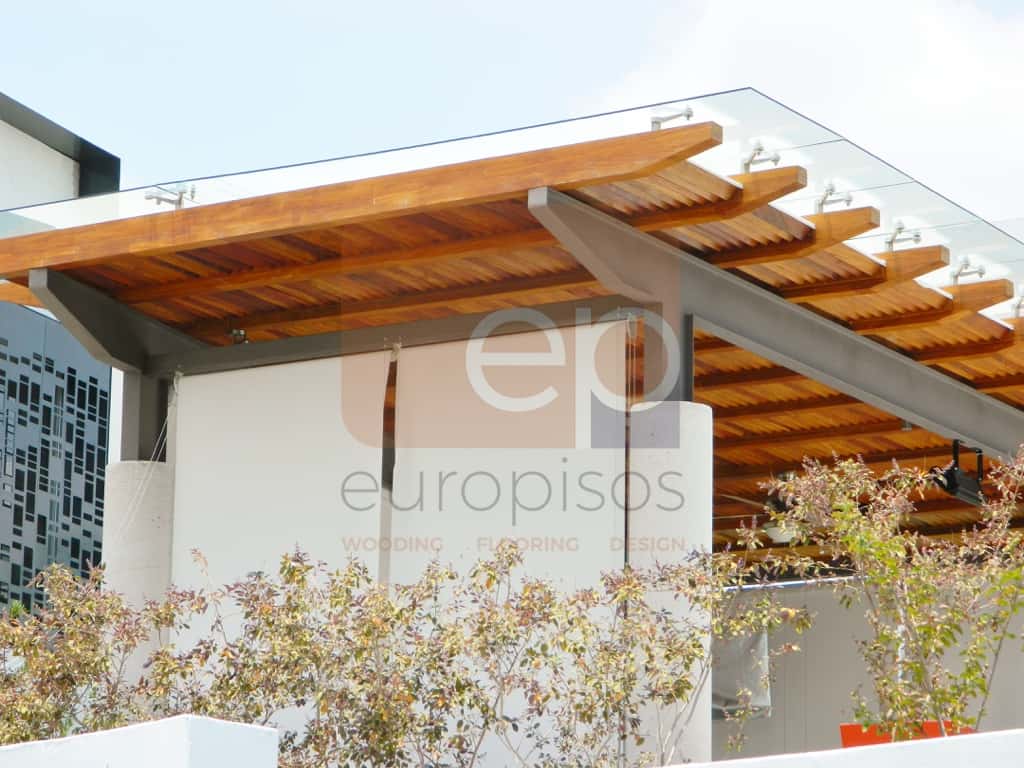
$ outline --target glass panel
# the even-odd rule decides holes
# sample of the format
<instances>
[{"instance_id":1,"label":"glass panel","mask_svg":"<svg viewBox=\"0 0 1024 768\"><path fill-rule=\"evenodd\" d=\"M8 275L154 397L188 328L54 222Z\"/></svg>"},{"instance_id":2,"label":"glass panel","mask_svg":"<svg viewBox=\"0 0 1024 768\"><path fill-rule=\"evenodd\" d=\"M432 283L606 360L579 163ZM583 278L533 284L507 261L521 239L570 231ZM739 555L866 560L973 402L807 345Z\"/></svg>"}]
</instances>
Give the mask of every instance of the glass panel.
<instances>
[{"instance_id":1,"label":"glass panel","mask_svg":"<svg viewBox=\"0 0 1024 768\"><path fill-rule=\"evenodd\" d=\"M987 269L984 278L1005 277L1024 283L1024 245L1016 238L1024 236L1024 218L995 227L828 129L752 89L743 89L473 137L319 162L216 177L168 183L101 196L0 212L0 239L40 231L165 212L180 207L192 207L452 163L651 130L656 122L667 128L692 122L716 121L724 128L724 143L694 159L695 164L722 175L738 174L755 146L764 147L761 159L777 156L780 165L801 165L808 170L808 186L777 202L779 207L797 217L814 213L815 204L830 183L839 197L850 193L852 206L876 206L882 213L881 227L848 243L865 253L880 254L886 250L885 240L901 222L906 236L920 235L920 244L943 244L950 248L955 264L962 256ZM949 268L922 278L924 284L939 286L950 283ZM826 206L829 211L840 209L845 201ZM754 169L771 167L768 162L759 162Z\"/></svg>"}]
</instances>

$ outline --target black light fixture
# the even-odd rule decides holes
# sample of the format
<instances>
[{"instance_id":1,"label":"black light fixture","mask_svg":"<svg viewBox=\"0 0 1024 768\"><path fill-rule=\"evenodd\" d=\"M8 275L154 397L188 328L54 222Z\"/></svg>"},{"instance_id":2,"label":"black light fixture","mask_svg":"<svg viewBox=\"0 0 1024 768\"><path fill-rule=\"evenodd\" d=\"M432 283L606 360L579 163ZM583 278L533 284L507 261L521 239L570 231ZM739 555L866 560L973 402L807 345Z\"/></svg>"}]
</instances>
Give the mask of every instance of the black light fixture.
<instances>
[{"instance_id":1,"label":"black light fixture","mask_svg":"<svg viewBox=\"0 0 1024 768\"><path fill-rule=\"evenodd\" d=\"M981 485L983 478L983 453L981 449L972 449L976 455L977 465L976 476L971 475L961 469L959 460L960 456L961 441L957 439L952 442L952 463L945 468L933 467L931 473L936 484L950 495L968 504L979 506L984 505L984 496L981 489Z\"/></svg>"}]
</instances>

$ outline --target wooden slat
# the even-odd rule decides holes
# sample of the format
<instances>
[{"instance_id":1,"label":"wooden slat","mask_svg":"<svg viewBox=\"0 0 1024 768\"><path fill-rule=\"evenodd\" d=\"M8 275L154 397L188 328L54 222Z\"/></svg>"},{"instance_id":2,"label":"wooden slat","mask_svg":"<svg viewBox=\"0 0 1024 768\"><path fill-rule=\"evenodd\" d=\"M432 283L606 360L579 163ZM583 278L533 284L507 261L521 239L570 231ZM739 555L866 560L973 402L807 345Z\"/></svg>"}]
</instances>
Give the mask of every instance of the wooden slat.
<instances>
[{"instance_id":1,"label":"wooden slat","mask_svg":"<svg viewBox=\"0 0 1024 768\"><path fill-rule=\"evenodd\" d=\"M582 267L570 271L535 277L502 280L482 285L476 284L362 301L337 302L300 308L262 312L228 318L204 320L183 326L183 330L193 335L203 337L213 336L227 338L235 328L248 331L334 317L350 321L364 315L396 310L451 307L460 301L486 299L525 299L527 304L530 295L545 290L575 288L591 288L599 285L593 276Z\"/></svg>"},{"instance_id":2,"label":"wooden slat","mask_svg":"<svg viewBox=\"0 0 1024 768\"><path fill-rule=\"evenodd\" d=\"M303 281L341 274L358 274L410 263L424 264L469 255L476 257L491 252L546 245L557 245L557 240L543 227L486 237L473 238L366 254L344 255L311 263L244 271L125 289L115 293L115 298L126 303L142 303L163 299L245 289ZM724 204L719 202L667 210L625 218L630 225L645 231L657 230L667 226L717 220L750 212L806 184L806 172L801 168L788 167L737 176L745 185Z\"/></svg>"},{"instance_id":3,"label":"wooden slat","mask_svg":"<svg viewBox=\"0 0 1024 768\"><path fill-rule=\"evenodd\" d=\"M864 207L814 215L806 217L815 227L811 236L800 240L764 247L729 250L707 255L707 261L723 268L733 268L784 260L798 259L823 250L879 227L880 213L876 208Z\"/></svg>"},{"instance_id":4,"label":"wooden slat","mask_svg":"<svg viewBox=\"0 0 1024 768\"><path fill-rule=\"evenodd\" d=\"M672 209L641 215L626 219L633 226L644 231L662 230L680 226L692 226L729 219L758 210L783 196L806 187L806 170L801 167L791 166L737 175L730 177L741 186L731 197L723 201L681 209Z\"/></svg>"},{"instance_id":5,"label":"wooden slat","mask_svg":"<svg viewBox=\"0 0 1024 768\"><path fill-rule=\"evenodd\" d=\"M135 304L177 297L241 290L305 281L343 274L359 274L411 263L422 264L470 255L474 256L494 251L553 244L554 240L546 229L536 228L518 232L428 245L415 248L403 248L373 253L348 255L307 264L298 264L262 269L254 269L168 283L130 288L115 292L113 296L124 303Z\"/></svg>"},{"instance_id":6,"label":"wooden slat","mask_svg":"<svg viewBox=\"0 0 1024 768\"><path fill-rule=\"evenodd\" d=\"M854 398L846 395L839 394L820 397L804 398L794 400L761 402L748 405L732 406L716 406L712 403L713 416L716 422L724 420L756 416L775 415L800 412L823 410L861 404Z\"/></svg>"},{"instance_id":7,"label":"wooden slat","mask_svg":"<svg viewBox=\"0 0 1024 768\"><path fill-rule=\"evenodd\" d=\"M712 122L694 125L456 164L143 216L10 238L0 241L0 269L2 276L23 276L33 267L66 268L94 263L108 257L151 254L206 247L253 238L368 221L460 205L488 202L525 194L530 188L546 186L567 189L647 176L721 143L722 128Z\"/></svg>"},{"instance_id":8,"label":"wooden slat","mask_svg":"<svg viewBox=\"0 0 1024 768\"><path fill-rule=\"evenodd\" d=\"M694 385L697 390L706 390L731 387L766 382L777 382L789 380L797 380L805 378L800 374L779 366L764 367L739 371L701 374L694 378Z\"/></svg>"},{"instance_id":9,"label":"wooden slat","mask_svg":"<svg viewBox=\"0 0 1024 768\"><path fill-rule=\"evenodd\" d=\"M980 357L987 357L1004 352L1021 343L1018 336L1012 332L1008 332L998 338L989 340L964 342L939 346L912 353L911 357L920 362L930 364L957 362Z\"/></svg>"},{"instance_id":10,"label":"wooden slat","mask_svg":"<svg viewBox=\"0 0 1024 768\"><path fill-rule=\"evenodd\" d=\"M800 430L784 430L770 433L752 434L735 437L715 438L714 445L716 450L723 450L760 445L775 445L815 441L826 439L840 439L844 437L882 435L905 431L903 421L899 419L840 425L831 425L826 427Z\"/></svg>"},{"instance_id":11,"label":"wooden slat","mask_svg":"<svg viewBox=\"0 0 1024 768\"><path fill-rule=\"evenodd\" d=\"M863 275L832 280L825 280L779 289L775 292L792 301L857 297L867 291L876 291L897 286L949 265L949 250L943 246L924 246L899 251L876 254L876 258L884 259L886 263Z\"/></svg>"},{"instance_id":12,"label":"wooden slat","mask_svg":"<svg viewBox=\"0 0 1024 768\"><path fill-rule=\"evenodd\" d=\"M868 333L893 329L905 330L932 326L938 323L954 321L1011 298L1014 294L1014 285L1010 280L999 279L947 287L942 289L952 297L937 307L913 312L903 312L891 315L855 320L847 323L848 327L859 333Z\"/></svg>"},{"instance_id":13,"label":"wooden slat","mask_svg":"<svg viewBox=\"0 0 1024 768\"><path fill-rule=\"evenodd\" d=\"M27 287L15 283L7 282L0 282L0 301L38 308L43 306L37 298Z\"/></svg>"}]
</instances>

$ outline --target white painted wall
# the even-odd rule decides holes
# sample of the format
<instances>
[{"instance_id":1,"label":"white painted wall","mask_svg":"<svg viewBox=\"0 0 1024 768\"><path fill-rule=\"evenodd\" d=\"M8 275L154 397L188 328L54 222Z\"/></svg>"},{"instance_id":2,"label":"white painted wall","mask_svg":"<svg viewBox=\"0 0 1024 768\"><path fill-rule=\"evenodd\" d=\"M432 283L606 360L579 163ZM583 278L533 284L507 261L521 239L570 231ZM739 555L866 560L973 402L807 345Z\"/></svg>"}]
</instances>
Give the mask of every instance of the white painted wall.
<instances>
[{"instance_id":1,"label":"white painted wall","mask_svg":"<svg viewBox=\"0 0 1024 768\"><path fill-rule=\"evenodd\" d=\"M77 196L78 186L78 167L76 162L7 124L0 121L0 210L66 199Z\"/></svg>"},{"instance_id":2,"label":"white painted wall","mask_svg":"<svg viewBox=\"0 0 1024 768\"><path fill-rule=\"evenodd\" d=\"M1019 766L1024 748L1024 730L1005 730L994 732L863 747L778 756L750 758L700 764L706 766L719 766L731 768L916 768L921 765L930 768L1015 768ZM697 765L690 768L701 768Z\"/></svg>"},{"instance_id":3,"label":"white painted wall","mask_svg":"<svg viewBox=\"0 0 1024 768\"><path fill-rule=\"evenodd\" d=\"M0 764L6 768L162 768L277 768L277 732L273 729L192 716L180 716L173 718L72 737L0 747Z\"/></svg>"},{"instance_id":4,"label":"white painted wall","mask_svg":"<svg viewBox=\"0 0 1024 768\"><path fill-rule=\"evenodd\" d=\"M740 753L728 751L728 737L731 726L723 721L714 722L714 759L723 760L738 757L791 753L838 748L840 744L838 724L853 721L851 692L861 684L870 695L870 683L855 644L857 639L867 637L867 628L862 612L855 607L847 611L839 606L831 588L793 588L784 590L781 598L789 605L808 608L815 616L814 627L802 636L779 634L777 641L793 640L800 646L801 652L782 657L778 662L772 689L772 711L770 717L748 721L745 730L747 740ZM1024 727L1024 694L1019 683L1024 677L1024 657L1019 640L1008 644L1000 659L986 717L982 724L983 731Z\"/></svg>"},{"instance_id":5,"label":"white painted wall","mask_svg":"<svg viewBox=\"0 0 1024 768\"><path fill-rule=\"evenodd\" d=\"M341 482L347 472L364 472L379 479L380 446L363 444L353 433L377 434L383 405L388 357L386 353L345 357L345 387L343 393L340 358L181 378L178 383L175 438L172 460L175 470L171 579L178 585L205 585L190 552L197 548L209 560L211 582L221 585L256 570L276 573L280 556L297 547L324 561L339 564L345 561L345 539L377 536L379 501L370 495L366 512L345 511L341 501ZM342 397L359 405L349 416L362 422L349 431L342 420Z\"/></svg>"}]
</instances>

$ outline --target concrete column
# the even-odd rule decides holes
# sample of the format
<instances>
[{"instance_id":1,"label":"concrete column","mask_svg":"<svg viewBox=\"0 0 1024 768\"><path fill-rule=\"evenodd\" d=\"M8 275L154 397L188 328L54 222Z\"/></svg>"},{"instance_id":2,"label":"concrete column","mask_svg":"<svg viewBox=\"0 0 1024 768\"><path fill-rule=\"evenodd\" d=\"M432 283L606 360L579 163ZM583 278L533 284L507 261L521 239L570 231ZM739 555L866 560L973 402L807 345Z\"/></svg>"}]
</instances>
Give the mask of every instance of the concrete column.
<instances>
[{"instance_id":1,"label":"concrete column","mask_svg":"<svg viewBox=\"0 0 1024 768\"><path fill-rule=\"evenodd\" d=\"M173 466L164 462L122 461L107 465L103 549L107 585L124 595L130 604L139 607L145 600L160 598L170 585L173 502Z\"/></svg>"},{"instance_id":2,"label":"concrete column","mask_svg":"<svg viewBox=\"0 0 1024 768\"><path fill-rule=\"evenodd\" d=\"M693 551L710 551L712 544L712 415L709 406L688 402L641 403L631 408L629 468L630 472L630 506L628 526L628 552L630 565L639 568L680 560ZM710 760L712 752L711 712L711 682L708 678L695 699L692 717L676 742L671 764ZM657 741L656 715L653 710L642 714L643 728L649 735L643 749L650 750ZM652 599L675 611L688 610L670 597L654 595ZM682 497L667 493L665 487L678 491Z\"/></svg>"}]
</instances>

